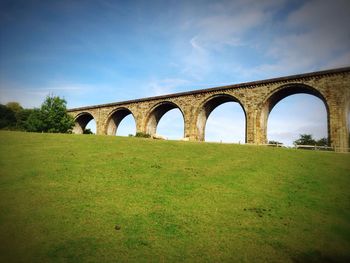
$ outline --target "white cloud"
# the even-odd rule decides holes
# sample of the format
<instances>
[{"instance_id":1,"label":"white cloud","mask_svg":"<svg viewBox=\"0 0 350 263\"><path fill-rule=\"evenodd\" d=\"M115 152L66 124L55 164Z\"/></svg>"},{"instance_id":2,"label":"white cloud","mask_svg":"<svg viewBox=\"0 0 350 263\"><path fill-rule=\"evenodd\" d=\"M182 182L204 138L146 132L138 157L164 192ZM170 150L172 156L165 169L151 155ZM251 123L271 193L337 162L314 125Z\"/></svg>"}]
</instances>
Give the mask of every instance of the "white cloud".
<instances>
[{"instance_id":1,"label":"white cloud","mask_svg":"<svg viewBox=\"0 0 350 263\"><path fill-rule=\"evenodd\" d=\"M173 109L166 113L160 120L158 124L156 133L163 136L167 137L169 139L174 139L178 140L184 137L184 120L182 115L179 109Z\"/></svg>"},{"instance_id":2,"label":"white cloud","mask_svg":"<svg viewBox=\"0 0 350 263\"><path fill-rule=\"evenodd\" d=\"M331 3L326 0L316 0L312 1L308 1L299 9L289 15L286 22L283 27L288 34L277 34L271 44L271 48L268 49L267 55L276 58L277 62L271 65L263 65L260 67L271 70L277 68L285 72L299 72L327 67L331 66L336 67L350 65L349 53L350 45L350 30L346 25L350 25L350 16L348 15L350 8L350 2L346 0L338 0Z\"/></svg>"},{"instance_id":3,"label":"white cloud","mask_svg":"<svg viewBox=\"0 0 350 263\"><path fill-rule=\"evenodd\" d=\"M178 87L185 85L189 83L189 81L185 79L169 78L166 78L162 79L154 79L150 81L148 81L150 82L144 86L146 86L147 96L153 96L164 95L176 92L178 91Z\"/></svg>"},{"instance_id":4,"label":"white cloud","mask_svg":"<svg viewBox=\"0 0 350 263\"><path fill-rule=\"evenodd\" d=\"M222 118L224 117L214 120L208 120L206 127L205 136L205 141L210 142L219 142L240 143L245 143L245 128L244 121L232 122L232 119L228 118Z\"/></svg>"},{"instance_id":5,"label":"white cloud","mask_svg":"<svg viewBox=\"0 0 350 263\"><path fill-rule=\"evenodd\" d=\"M211 75L215 73L218 68L223 69L224 65L219 63L217 53L221 55L229 49L233 49L239 46L257 46L249 38L248 34L257 29L272 19L273 13L281 7L285 1L218 1L206 5L195 10L186 17L180 28L181 33L180 37L187 38L183 43L177 46L177 53L183 69L181 73L187 75L197 81L201 81ZM228 67L231 71L233 67L227 66ZM233 61L229 64L233 66Z\"/></svg>"},{"instance_id":6,"label":"white cloud","mask_svg":"<svg viewBox=\"0 0 350 263\"><path fill-rule=\"evenodd\" d=\"M327 63L326 63L325 67L327 68L331 68L342 67L349 66L350 64L350 51L349 51L342 53L338 55L337 55Z\"/></svg>"},{"instance_id":7,"label":"white cloud","mask_svg":"<svg viewBox=\"0 0 350 263\"><path fill-rule=\"evenodd\" d=\"M14 101L19 102L22 106L26 108L39 107L48 93L42 91L34 90L25 90L17 88L18 89L0 89L0 102L1 104L5 104L8 102Z\"/></svg>"},{"instance_id":8,"label":"white cloud","mask_svg":"<svg viewBox=\"0 0 350 263\"><path fill-rule=\"evenodd\" d=\"M327 137L327 112L324 103L318 98L311 95L303 94L299 94L297 95L289 96L276 105L274 109L271 112L268 120L267 133L268 139L279 141L287 145L291 146L294 140L298 139L300 134L312 134L314 138L319 139L323 137Z\"/></svg>"},{"instance_id":9,"label":"white cloud","mask_svg":"<svg viewBox=\"0 0 350 263\"><path fill-rule=\"evenodd\" d=\"M206 124L205 133L205 141L220 142L220 141L224 142L245 143L245 116L243 110L239 104L233 102L229 102L219 106L210 114Z\"/></svg>"},{"instance_id":10,"label":"white cloud","mask_svg":"<svg viewBox=\"0 0 350 263\"><path fill-rule=\"evenodd\" d=\"M189 42L191 48L187 53L183 55L182 60L182 64L183 64L181 72L183 74L189 75L192 79L199 80L201 80L203 75L204 76L210 72L211 68L210 60L209 56L209 52L201 46L200 45L197 41L197 37L196 36L192 38L191 38Z\"/></svg>"},{"instance_id":11,"label":"white cloud","mask_svg":"<svg viewBox=\"0 0 350 263\"><path fill-rule=\"evenodd\" d=\"M1 103L6 103L10 101L15 101L20 103L23 107L28 108L39 107L44 100L46 96L51 95L57 95L66 98L83 94L87 91L93 88L87 85L77 84L55 83L48 84L38 88L30 86L24 87L14 83L5 82L1 82L0 93Z\"/></svg>"},{"instance_id":12,"label":"white cloud","mask_svg":"<svg viewBox=\"0 0 350 263\"><path fill-rule=\"evenodd\" d=\"M136 131L136 125L134 117L132 115L128 115L122 120L118 127L117 134L119 136L127 136L130 134L131 134L135 135Z\"/></svg>"}]
</instances>

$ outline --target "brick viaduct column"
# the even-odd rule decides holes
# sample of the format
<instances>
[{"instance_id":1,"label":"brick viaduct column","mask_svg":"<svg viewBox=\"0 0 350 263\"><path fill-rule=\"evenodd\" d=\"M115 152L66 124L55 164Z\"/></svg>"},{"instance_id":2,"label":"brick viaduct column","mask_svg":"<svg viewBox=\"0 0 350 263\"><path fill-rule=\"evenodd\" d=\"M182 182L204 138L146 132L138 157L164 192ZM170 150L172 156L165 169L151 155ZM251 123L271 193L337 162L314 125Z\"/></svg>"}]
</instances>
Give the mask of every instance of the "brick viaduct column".
<instances>
[{"instance_id":1,"label":"brick viaduct column","mask_svg":"<svg viewBox=\"0 0 350 263\"><path fill-rule=\"evenodd\" d=\"M106 135L106 129L105 124L106 126L108 112L100 108L99 107L96 111L95 109L94 115L96 126L96 135Z\"/></svg>"},{"instance_id":2,"label":"brick viaduct column","mask_svg":"<svg viewBox=\"0 0 350 263\"><path fill-rule=\"evenodd\" d=\"M267 142L266 129L267 122L267 118L263 118L261 121L261 118L262 110L258 110L256 105L249 105L246 109L246 143L257 144L263 144Z\"/></svg>"},{"instance_id":3,"label":"brick viaduct column","mask_svg":"<svg viewBox=\"0 0 350 263\"><path fill-rule=\"evenodd\" d=\"M143 115L142 112L136 111L138 112L134 112L134 116L136 127L136 133L146 133L146 124L145 126L146 119L145 121L146 117L144 113Z\"/></svg>"},{"instance_id":4,"label":"brick viaduct column","mask_svg":"<svg viewBox=\"0 0 350 263\"><path fill-rule=\"evenodd\" d=\"M100 119L96 119L96 135L105 135L107 134L105 130L104 121Z\"/></svg>"},{"instance_id":5,"label":"brick viaduct column","mask_svg":"<svg viewBox=\"0 0 350 263\"><path fill-rule=\"evenodd\" d=\"M345 152L349 146L349 134L348 121L348 117L350 106L349 101L350 97L350 93L349 89L344 89L343 92L333 92L329 95L327 99L328 105L328 111L329 117L328 122L329 136L331 140L331 146L335 148L336 151L341 152Z\"/></svg>"},{"instance_id":6,"label":"brick viaduct column","mask_svg":"<svg viewBox=\"0 0 350 263\"><path fill-rule=\"evenodd\" d=\"M184 138L188 138L188 140L193 141L197 141L199 140L198 135L198 130L196 124L196 120L195 111L196 113L195 107L194 107L191 105L186 105L183 110L184 118Z\"/></svg>"},{"instance_id":7,"label":"brick viaduct column","mask_svg":"<svg viewBox=\"0 0 350 263\"><path fill-rule=\"evenodd\" d=\"M266 132L267 120L267 107L263 107L262 101L264 97L263 94L260 94L258 89L251 92L247 92L243 99L241 101L243 109L244 108L246 120L246 143L253 144L263 144L267 143L267 136Z\"/></svg>"}]
</instances>

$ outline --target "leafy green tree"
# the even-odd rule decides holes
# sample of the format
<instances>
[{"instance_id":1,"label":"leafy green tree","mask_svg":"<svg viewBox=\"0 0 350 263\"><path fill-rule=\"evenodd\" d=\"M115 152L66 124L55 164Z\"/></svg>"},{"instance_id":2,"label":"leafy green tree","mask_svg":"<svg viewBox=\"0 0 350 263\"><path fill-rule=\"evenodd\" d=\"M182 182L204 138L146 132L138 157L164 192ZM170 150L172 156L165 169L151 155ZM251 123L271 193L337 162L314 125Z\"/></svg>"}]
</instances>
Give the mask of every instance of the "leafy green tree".
<instances>
[{"instance_id":1,"label":"leafy green tree","mask_svg":"<svg viewBox=\"0 0 350 263\"><path fill-rule=\"evenodd\" d=\"M43 123L42 119L43 119L40 109L39 109L35 108L37 109L33 109L29 116L24 125L25 125L26 130L30 132L38 132L43 131L42 128L44 126Z\"/></svg>"},{"instance_id":2,"label":"leafy green tree","mask_svg":"<svg viewBox=\"0 0 350 263\"><path fill-rule=\"evenodd\" d=\"M42 132L57 133L63 133L70 132L74 125L74 121L72 117L67 113L66 105L66 101L57 96L47 96L40 109L34 109L28 118L26 124L28 131Z\"/></svg>"},{"instance_id":3,"label":"leafy green tree","mask_svg":"<svg viewBox=\"0 0 350 263\"><path fill-rule=\"evenodd\" d=\"M14 111L7 107L7 106L0 104L0 129L9 128L11 128L15 126L16 124L16 119Z\"/></svg>"},{"instance_id":4,"label":"leafy green tree","mask_svg":"<svg viewBox=\"0 0 350 263\"><path fill-rule=\"evenodd\" d=\"M300 134L300 138L294 141L293 144L296 145L315 145L316 143L316 142L313 138L311 134Z\"/></svg>"},{"instance_id":5,"label":"leafy green tree","mask_svg":"<svg viewBox=\"0 0 350 263\"><path fill-rule=\"evenodd\" d=\"M328 146L328 144L329 146L328 139L324 137L325 138L322 138L316 141L316 145L319 146Z\"/></svg>"},{"instance_id":6,"label":"leafy green tree","mask_svg":"<svg viewBox=\"0 0 350 263\"><path fill-rule=\"evenodd\" d=\"M16 118L16 128L19 130L28 130L28 121L29 117L34 111L34 109L23 109L15 114Z\"/></svg>"},{"instance_id":7,"label":"leafy green tree","mask_svg":"<svg viewBox=\"0 0 350 263\"><path fill-rule=\"evenodd\" d=\"M6 104L6 107L10 109L14 112L16 121L15 125L13 125L12 129L21 130L26 130L26 126L25 124L29 116L33 111L32 109L25 109L17 102L10 102Z\"/></svg>"},{"instance_id":8,"label":"leafy green tree","mask_svg":"<svg viewBox=\"0 0 350 263\"><path fill-rule=\"evenodd\" d=\"M18 102L8 102L6 105L6 107L10 109L16 114L24 109L23 108Z\"/></svg>"}]
</instances>

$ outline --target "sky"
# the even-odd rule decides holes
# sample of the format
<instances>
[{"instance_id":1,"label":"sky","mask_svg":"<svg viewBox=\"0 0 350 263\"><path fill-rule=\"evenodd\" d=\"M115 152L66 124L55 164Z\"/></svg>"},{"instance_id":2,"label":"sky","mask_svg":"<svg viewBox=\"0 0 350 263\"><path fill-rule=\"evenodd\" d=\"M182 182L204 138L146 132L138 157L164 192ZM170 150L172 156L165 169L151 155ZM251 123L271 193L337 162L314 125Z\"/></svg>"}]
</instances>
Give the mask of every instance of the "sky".
<instances>
[{"instance_id":1,"label":"sky","mask_svg":"<svg viewBox=\"0 0 350 263\"><path fill-rule=\"evenodd\" d=\"M66 99L68 108L100 104L193 90L341 67L350 66L350 0L331 0L290 1L286 0L176 1L132 1L90 0L85 1L63 0L59 1L11 0L1 0L0 5L0 104L15 101L28 108L39 107L47 95L57 95ZM326 113L324 104L314 96L297 94L286 98L276 105L268 118L268 139L282 142L289 146L302 133L311 133L317 138L327 137ZM206 141L215 141L244 143L244 131L245 123L243 111L238 104L233 102L224 104L215 109L209 117L206 129ZM172 139L183 138L183 119L178 109L163 115L156 132ZM117 130L118 135L134 134L135 126L132 116L128 116ZM93 130L95 125L88 124Z\"/></svg>"}]
</instances>

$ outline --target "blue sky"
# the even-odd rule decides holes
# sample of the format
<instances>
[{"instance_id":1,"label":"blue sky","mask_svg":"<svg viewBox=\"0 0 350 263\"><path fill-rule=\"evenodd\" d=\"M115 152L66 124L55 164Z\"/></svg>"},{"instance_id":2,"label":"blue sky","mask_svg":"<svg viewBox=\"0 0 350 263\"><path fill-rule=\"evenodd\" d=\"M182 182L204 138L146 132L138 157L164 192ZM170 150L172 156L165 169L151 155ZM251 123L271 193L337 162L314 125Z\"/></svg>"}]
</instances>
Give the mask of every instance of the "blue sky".
<instances>
[{"instance_id":1,"label":"blue sky","mask_svg":"<svg viewBox=\"0 0 350 263\"><path fill-rule=\"evenodd\" d=\"M109 0L65 1L2 0L0 6L0 102L17 101L26 107L38 107L49 93L66 98L69 107L85 106L224 85L339 67L350 66L350 0L321 0L299 1L276 0L256 1L251 0L223 1L113 1ZM276 105L269 118L268 137L289 144L301 133L311 133L319 138L327 135L325 106L317 99L309 95L293 95ZM227 103L217 108L209 118L206 130L206 141L244 142L244 121L241 109L233 103ZM183 119L177 110L170 112L161 119L157 132L172 138L182 138ZM121 123L118 134L133 133L134 122L130 117Z\"/></svg>"}]
</instances>

